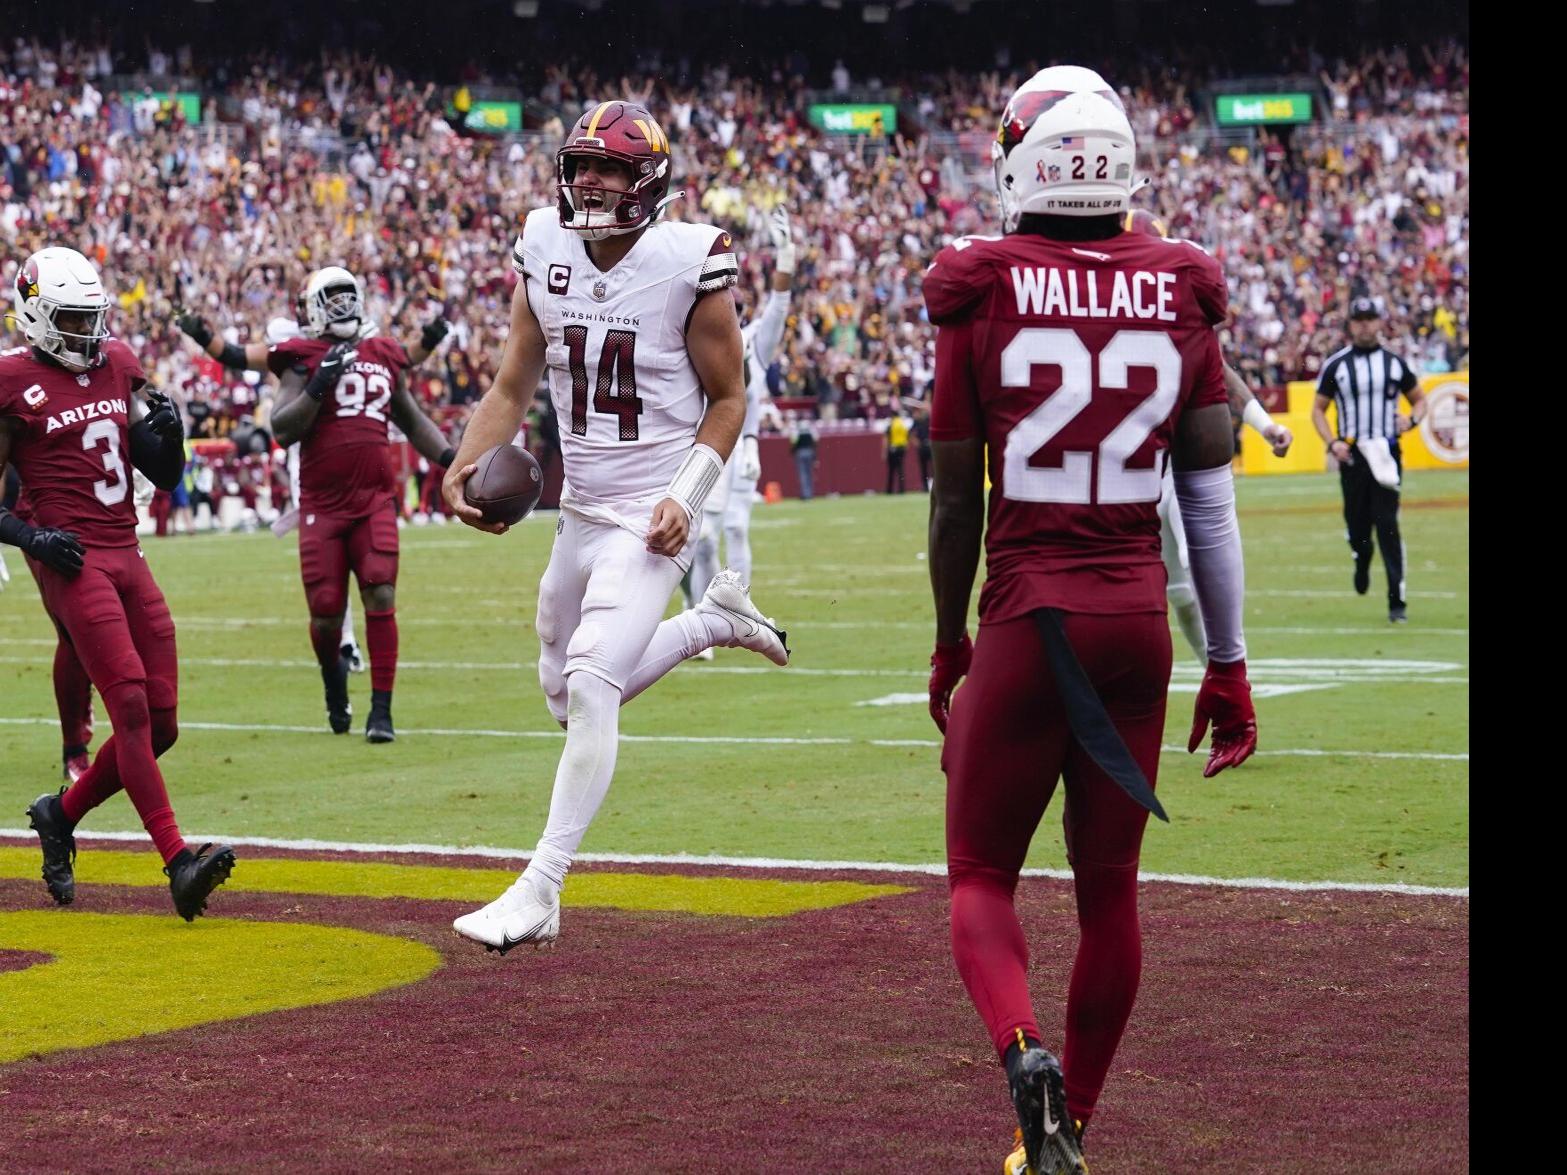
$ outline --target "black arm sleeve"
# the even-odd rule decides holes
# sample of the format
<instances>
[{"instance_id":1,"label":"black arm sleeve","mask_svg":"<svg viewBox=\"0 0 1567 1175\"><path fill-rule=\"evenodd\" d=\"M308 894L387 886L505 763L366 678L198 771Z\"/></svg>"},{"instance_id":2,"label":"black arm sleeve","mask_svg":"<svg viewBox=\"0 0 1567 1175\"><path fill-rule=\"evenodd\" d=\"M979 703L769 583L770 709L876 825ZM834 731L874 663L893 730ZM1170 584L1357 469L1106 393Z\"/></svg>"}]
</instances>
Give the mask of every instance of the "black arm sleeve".
<instances>
[{"instance_id":1,"label":"black arm sleeve","mask_svg":"<svg viewBox=\"0 0 1567 1175\"><path fill-rule=\"evenodd\" d=\"M225 342L217 360L222 366L235 370L245 370L248 366L245 348L231 343Z\"/></svg>"},{"instance_id":2,"label":"black arm sleeve","mask_svg":"<svg viewBox=\"0 0 1567 1175\"><path fill-rule=\"evenodd\" d=\"M158 489L170 491L178 484L184 470L185 456L182 437L164 438L155 433L143 419L130 427L130 453L132 464L149 478Z\"/></svg>"},{"instance_id":3,"label":"black arm sleeve","mask_svg":"<svg viewBox=\"0 0 1567 1175\"><path fill-rule=\"evenodd\" d=\"M35 528L14 515L9 509L0 506L0 544L22 547L28 542Z\"/></svg>"}]
</instances>

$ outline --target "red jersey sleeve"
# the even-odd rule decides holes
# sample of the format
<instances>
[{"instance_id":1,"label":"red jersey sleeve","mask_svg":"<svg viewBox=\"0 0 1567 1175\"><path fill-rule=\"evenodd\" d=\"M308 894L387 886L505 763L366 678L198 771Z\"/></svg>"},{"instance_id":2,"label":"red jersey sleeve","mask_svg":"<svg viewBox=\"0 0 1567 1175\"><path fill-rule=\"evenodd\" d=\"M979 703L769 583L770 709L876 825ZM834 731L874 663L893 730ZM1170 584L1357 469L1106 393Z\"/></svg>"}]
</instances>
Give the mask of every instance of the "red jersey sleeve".
<instances>
[{"instance_id":1,"label":"red jersey sleeve","mask_svg":"<svg viewBox=\"0 0 1567 1175\"><path fill-rule=\"evenodd\" d=\"M933 324L943 326L967 319L983 303L987 290L987 267L984 263L982 249L976 246L985 238L961 238L939 252L923 278L923 289L928 316Z\"/></svg>"},{"instance_id":2,"label":"red jersey sleeve","mask_svg":"<svg viewBox=\"0 0 1567 1175\"><path fill-rule=\"evenodd\" d=\"M970 439L984 434L984 426L973 368L972 342L973 326L969 321L937 328L936 361L935 386L932 395L930 433L932 440L949 441Z\"/></svg>"},{"instance_id":3,"label":"red jersey sleeve","mask_svg":"<svg viewBox=\"0 0 1567 1175\"><path fill-rule=\"evenodd\" d=\"M1228 391L1224 377L1222 356L1216 332L1209 330L1206 334L1200 346L1195 376L1190 394L1184 406L1184 411L1222 404L1227 406L1229 402Z\"/></svg>"},{"instance_id":4,"label":"red jersey sleeve","mask_svg":"<svg viewBox=\"0 0 1567 1175\"><path fill-rule=\"evenodd\" d=\"M1190 242L1185 242L1196 258L1191 273L1192 287L1200 309L1210 323L1217 326L1227 320L1229 313L1227 284L1220 262Z\"/></svg>"},{"instance_id":5,"label":"red jersey sleeve","mask_svg":"<svg viewBox=\"0 0 1567 1175\"><path fill-rule=\"evenodd\" d=\"M298 363L309 361L311 348L306 347L307 340L300 338L290 338L274 344L269 348L267 360L269 370L276 376L280 376Z\"/></svg>"}]
</instances>

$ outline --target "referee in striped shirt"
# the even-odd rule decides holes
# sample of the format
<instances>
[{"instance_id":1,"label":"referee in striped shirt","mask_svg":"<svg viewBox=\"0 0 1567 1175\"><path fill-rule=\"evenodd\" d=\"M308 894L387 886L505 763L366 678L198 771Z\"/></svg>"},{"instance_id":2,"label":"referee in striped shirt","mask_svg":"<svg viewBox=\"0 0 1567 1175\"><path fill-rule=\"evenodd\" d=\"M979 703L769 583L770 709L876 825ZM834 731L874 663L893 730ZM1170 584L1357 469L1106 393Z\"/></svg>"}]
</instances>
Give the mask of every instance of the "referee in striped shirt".
<instances>
[{"instance_id":1,"label":"referee in striped shirt","mask_svg":"<svg viewBox=\"0 0 1567 1175\"><path fill-rule=\"evenodd\" d=\"M1363 595L1369 590L1374 531L1387 574L1389 620L1394 623L1407 622L1404 549L1398 525L1399 486L1402 474L1400 436L1418 424L1425 414L1425 398L1408 363L1380 345L1381 311L1375 299L1357 296L1351 303L1348 327L1351 344L1330 356L1320 373L1312 415L1316 429L1339 464L1347 534L1354 560L1354 591ZM1331 428L1325 411L1331 403L1336 407L1337 433ZM1409 416L1397 412L1400 393L1412 408ZM1379 442L1385 439L1392 468L1381 458ZM1374 451L1361 451L1368 444Z\"/></svg>"}]
</instances>

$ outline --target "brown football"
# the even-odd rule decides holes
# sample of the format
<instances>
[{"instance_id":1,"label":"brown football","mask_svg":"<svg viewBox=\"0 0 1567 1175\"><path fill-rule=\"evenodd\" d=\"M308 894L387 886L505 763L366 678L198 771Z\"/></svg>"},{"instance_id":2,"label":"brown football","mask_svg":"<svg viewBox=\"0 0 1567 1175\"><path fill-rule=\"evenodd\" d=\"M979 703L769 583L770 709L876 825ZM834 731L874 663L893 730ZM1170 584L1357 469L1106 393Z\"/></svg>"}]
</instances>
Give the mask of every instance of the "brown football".
<instances>
[{"instance_id":1,"label":"brown football","mask_svg":"<svg viewBox=\"0 0 1567 1175\"><path fill-rule=\"evenodd\" d=\"M491 523L515 524L528 516L536 505L542 491L542 472L536 459L526 450L509 442L490 449L477 459L475 472L464 486L465 502L481 511L484 521Z\"/></svg>"}]
</instances>

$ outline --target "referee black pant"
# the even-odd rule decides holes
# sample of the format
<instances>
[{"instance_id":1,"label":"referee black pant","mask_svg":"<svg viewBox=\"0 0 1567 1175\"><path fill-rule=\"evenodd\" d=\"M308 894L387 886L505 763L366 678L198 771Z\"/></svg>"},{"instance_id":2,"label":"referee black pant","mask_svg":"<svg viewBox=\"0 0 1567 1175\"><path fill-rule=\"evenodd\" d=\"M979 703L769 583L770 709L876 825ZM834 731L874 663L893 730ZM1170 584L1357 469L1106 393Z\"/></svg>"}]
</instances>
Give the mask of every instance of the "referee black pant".
<instances>
[{"instance_id":1,"label":"referee black pant","mask_svg":"<svg viewBox=\"0 0 1567 1175\"><path fill-rule=\"evenodd\" d=\"M1368 464L1355 445L1351 445L1352 459L1339 467L1348 541L1355 558L1357 578L1368 573L1373 553L1373 531L1380 549L1388 581L1388 603L1390 608L1405 606L1404 567L1404 549L1398 523L1399 490L1386 488L1376 481ZM1402 468L1400 447L1395 441L1390 448L1401 481Z\"/></svg>"}]
</instances>

